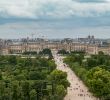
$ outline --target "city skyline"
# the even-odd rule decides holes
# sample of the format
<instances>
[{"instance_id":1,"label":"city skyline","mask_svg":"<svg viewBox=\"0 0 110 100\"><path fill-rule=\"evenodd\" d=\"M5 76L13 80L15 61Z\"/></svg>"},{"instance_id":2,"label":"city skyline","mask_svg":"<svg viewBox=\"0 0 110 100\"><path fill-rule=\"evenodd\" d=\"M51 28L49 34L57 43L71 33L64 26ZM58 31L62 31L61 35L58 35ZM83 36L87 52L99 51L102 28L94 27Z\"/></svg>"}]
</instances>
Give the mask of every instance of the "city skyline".
<instances>
[{"instance_id":1,"label":"city skyline","mask_svg":"<svg viewBox=\"0 0 110 100\"><path fill-rule=\"evenodd\" d=\"M108 0L59 0L32 0L18 0L20 1L15 0L11 0L9 1L5 0L1 0L0 3L0 38L15 38L28 37L33 33L35 33L35 37L39 37L39 34L48 38L72 38L85 37L88 35L93 35L97 38L110 38L110 19L109 21L110 13L110 1Z\"/></svg>"}]
</instances>

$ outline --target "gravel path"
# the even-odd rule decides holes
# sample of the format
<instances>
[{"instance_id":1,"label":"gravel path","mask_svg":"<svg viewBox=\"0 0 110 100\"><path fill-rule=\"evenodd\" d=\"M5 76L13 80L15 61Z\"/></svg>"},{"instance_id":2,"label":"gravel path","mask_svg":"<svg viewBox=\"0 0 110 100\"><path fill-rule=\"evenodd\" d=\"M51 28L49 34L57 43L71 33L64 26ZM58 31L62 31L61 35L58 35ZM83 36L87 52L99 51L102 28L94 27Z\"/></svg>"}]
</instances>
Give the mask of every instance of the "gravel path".
<instances>
[{"instance_id":1,"label":"gravel path","mask_svg":"<svg viewBox=\"0 0 110 100\"><path fill-rule=\"evenodd\" d=\"M57 65L57 69L61 70L65 72L67 72L67 78L70 83L70 88L69 86L67 90L67 94L64 99L65 100L99 100L97 98L93 97L91 93L87 91L89 90L87 88L83 83L75 74L67 65L63 63L62 57L57 55L58 54L53 54L55 61Z\"/></svg>"}]
</instances>

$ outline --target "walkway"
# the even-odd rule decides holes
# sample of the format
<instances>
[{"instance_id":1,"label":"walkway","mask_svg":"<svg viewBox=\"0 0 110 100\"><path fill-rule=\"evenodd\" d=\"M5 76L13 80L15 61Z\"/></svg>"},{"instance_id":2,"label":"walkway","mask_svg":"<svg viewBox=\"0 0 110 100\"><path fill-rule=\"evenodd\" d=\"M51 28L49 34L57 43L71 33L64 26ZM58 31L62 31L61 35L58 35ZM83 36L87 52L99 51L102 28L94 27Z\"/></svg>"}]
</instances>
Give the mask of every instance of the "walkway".
<instances>
[{"instance_id":1,"label":"walkway","mask_svg":"<svg viewBox=\"0 0 110 100\"><path fill-rule=\"evenodd\" d=\"M63 99L66 100L99 100L95 98L95 96L94 98L90 92L89 93L87 88L83 83L75 74L65 63L64 65L62 58L63 60L63 58L55 53L53 53L54 58L57 65L57 69L67 72L67 78L70 83L70 87L68 87L67 92L67 94L65 98Z\"/></svg>"}]
</instances>

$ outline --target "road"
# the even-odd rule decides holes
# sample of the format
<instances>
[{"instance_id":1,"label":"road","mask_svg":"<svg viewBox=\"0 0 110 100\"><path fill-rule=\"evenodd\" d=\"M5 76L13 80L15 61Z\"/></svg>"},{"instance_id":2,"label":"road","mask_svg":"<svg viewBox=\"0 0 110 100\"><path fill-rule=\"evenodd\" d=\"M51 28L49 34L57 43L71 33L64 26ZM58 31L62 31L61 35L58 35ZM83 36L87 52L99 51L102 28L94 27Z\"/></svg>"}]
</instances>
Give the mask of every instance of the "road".
<instances>
[{"instance_id":1,"label":"road","mask_svg":"<svg viewBox=\"0 0 110 100\"><path fill-rule=\"evenodd\" d=\"M67 65L63 63L63 58L55 53L53 53L54 59L57 65L57 69L61 70L65 72L67 72L67 78L70 83L70 88L69 86L67 90L67 94L64 99L65 100L99 100L92 96L92 95L88 90L87 88L83 83L75 74Z\"/></svg>"}]
</instances>

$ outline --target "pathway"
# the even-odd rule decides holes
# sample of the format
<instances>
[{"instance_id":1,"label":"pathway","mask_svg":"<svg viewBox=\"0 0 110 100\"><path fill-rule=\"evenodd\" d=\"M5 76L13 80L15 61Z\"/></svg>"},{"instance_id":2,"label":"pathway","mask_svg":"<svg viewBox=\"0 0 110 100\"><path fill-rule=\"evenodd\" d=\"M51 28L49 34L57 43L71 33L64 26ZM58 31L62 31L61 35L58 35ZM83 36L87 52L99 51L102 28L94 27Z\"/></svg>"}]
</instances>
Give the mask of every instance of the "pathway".
<instances>
[{"instance_id":1,"label":"pathway","mask_svg":"<svg viewBox=\"0 0 110 100\"><path fill-rule=\"evenodd\" d=\"M70 88L69 86L67 90L67 94L64 99L65 100L99 100L92 96L92 94L90 92L89 93L87 88L83 83L75 74L67 65L63 63L63 58L62 57L58 55L54 52L53 54L54 58L55 61L57 65L57 69L62 70L62 71L67 72L67 78L70 83Z\"/></svg>"}]
</instances>

